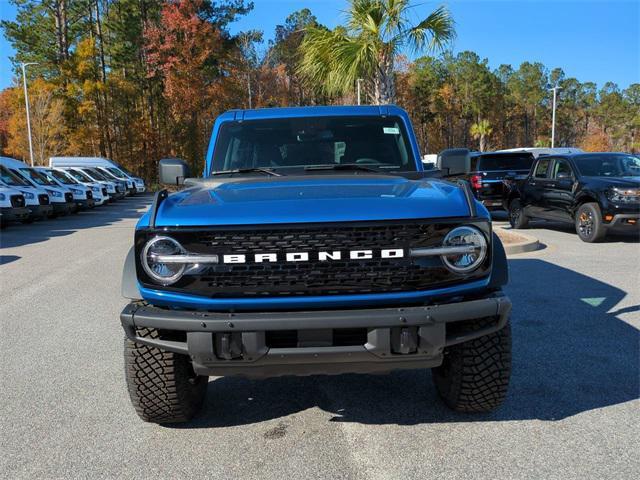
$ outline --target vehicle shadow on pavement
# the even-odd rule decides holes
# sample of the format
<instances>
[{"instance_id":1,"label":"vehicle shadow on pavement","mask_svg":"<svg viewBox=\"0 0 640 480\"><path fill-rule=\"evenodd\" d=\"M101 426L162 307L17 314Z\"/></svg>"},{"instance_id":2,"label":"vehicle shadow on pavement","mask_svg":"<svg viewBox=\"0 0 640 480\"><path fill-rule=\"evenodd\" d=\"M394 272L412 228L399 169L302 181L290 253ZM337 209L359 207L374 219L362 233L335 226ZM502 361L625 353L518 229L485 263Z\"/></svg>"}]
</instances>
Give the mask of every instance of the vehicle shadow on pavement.
<instances>
[{"instance_id":1,"label":"vehicle shadow on pavement","mask_svg":"<svg viewBox=\"0 0 640 480\"><path fill-rule=\"evenodd\" d=\"M96 207L94 209L52 219L42 220L29 224L22 224L14 223L10 225L0 233L0 248L11 248L45 241L51 238L69 235L79 230L94 227L108 226L128 217L132 219L139 218L142 214L140 209L149 206L154 196L145 194L123 199L115 203Z\"/></svg>"},{"instance_id":2,"label":"vehicle shadow on pavement","mask_svg":"<svg viewBox=\"0 0 640 480\"><path fill-rule=\"evenodd\" d=\"M548 221L544 220L532 220L530 223L530 228L537 229L543 229L572 234L578 242L579 241L575 227L569 223ZM640 230L630 231L620 231L619 229L607 233L606 237L602 241L603 244L614 243L640 243ZM521 231L526 234L528 229L520 230L514 230L515 232ZM511 230L511 227L508 226L503 228Z\"/></svg>"},{"instance_id":3,"label":"vehicle shadow on pavement","mask_svg":"<svg viewBox=\"0 0 640 480\"><path fill-rule=\"evenodd\" d=\"M2 265L7 264L20 259L21 258L20 256L12 255L0 255L0 265Z\"/></svg>"},{"instance_id":4,"label":"vehicle shadow on pavement","mask_svg":"<svg viewBox=\"0 0 640 480\"><path fill-rule=\"evenodd\" d=\"M640 397L640 338L638 330L615 315L637 311L638 306L615 308L627 293L603 282L538 259L511 259L511 282L507 291L513 302L512 322L513 338L513 375L509 393L504 405L494 412L486 414L461 414L448 410L438 399L428 371L414 370L382 375L360 375L289 377L260 380L224 377L210 381L205 411L192 422L176 428L202 428L244 425L287 416L316 406L332 414L331 421L370 424L412 425L426 423L527 420L559 420L584 412L630 401Z\"/></svg>"}]
</instances>

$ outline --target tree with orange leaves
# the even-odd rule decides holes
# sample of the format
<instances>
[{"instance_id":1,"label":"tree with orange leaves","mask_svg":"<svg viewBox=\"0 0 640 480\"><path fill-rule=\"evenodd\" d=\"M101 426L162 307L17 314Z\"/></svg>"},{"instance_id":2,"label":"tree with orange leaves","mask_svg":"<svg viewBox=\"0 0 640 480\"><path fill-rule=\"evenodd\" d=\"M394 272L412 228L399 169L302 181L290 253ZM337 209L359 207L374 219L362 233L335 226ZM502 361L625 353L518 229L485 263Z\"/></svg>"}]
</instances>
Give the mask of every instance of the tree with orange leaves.
<instances>
[{"instance_id":1,"label":"tree with orange leaves","mask_svg":"<svg viewBox=\"0 0 640 480\"><path fill-rule=\"evenodd\" d=\"M196 167L197 162L202 158L211 120L226 107L225 97L229 96L229 91L240 87L228 75L233 66L231 62L230 51L234 45L228 34L203 17L208 4L203 0L177 0L164 3L158 24L148 26L144 31L149 77L160 79L164 83L163 96L167 103L173 121L174 133L180 141L176 142L176 147L182 146L181 150L174 153L184 156Z\"/></svg>"}]
</instances>

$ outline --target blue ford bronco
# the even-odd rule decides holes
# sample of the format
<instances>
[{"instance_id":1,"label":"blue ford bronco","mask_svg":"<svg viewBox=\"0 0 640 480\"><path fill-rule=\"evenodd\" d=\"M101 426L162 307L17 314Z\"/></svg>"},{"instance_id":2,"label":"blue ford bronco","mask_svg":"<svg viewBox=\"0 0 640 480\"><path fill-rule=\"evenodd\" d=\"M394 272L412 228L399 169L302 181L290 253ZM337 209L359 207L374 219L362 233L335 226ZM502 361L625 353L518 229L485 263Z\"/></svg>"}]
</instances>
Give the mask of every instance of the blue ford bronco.
<instances>
[{"instance_id":1,"label":"blue ford bronco","mask_svg":"<svg viewBox=\"0 0 640 480\"><path fill-rule=\"evenodd\" d=\"M462 412L483 412L496 408L506 396L511 367L510 301L501 290L509 278L504 248L492 230L489 212L476 200L466 182L453 183L430 176L423 168L415 136L406 112L394 106L280 108L226 112L215 121L202 179L189 178L189 167L180 159L161 159L159 166L160 183L181 186L176 193L158 192L148 212L139 220L123 272L123 295L130 300L120 317L126 335L124 349L126 378L131 401L143 421L168 423L188 421L203 405L209 376L243 375L250 377L293 375L388 372L395 369L431 369L437 392L448 406Z\"/></svg>"}]
</instances>

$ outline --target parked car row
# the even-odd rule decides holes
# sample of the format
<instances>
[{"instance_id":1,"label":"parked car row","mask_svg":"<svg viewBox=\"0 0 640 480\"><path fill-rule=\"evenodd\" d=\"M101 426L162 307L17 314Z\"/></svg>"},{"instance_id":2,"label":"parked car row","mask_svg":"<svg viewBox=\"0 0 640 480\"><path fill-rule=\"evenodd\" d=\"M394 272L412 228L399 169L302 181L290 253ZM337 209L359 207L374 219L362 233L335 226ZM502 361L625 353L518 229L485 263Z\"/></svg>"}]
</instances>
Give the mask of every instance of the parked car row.
<instances>
[{"instance_id":1,"label":"parked car row","mask_svg":"<svg viewBox=\"0 0 640 480\"><path fill-rule=\"evenodd\" d=\"M143 180L132 175L108 159L92 157L51 157L49 167L31 167L21 161L7 157L0 157L0 224L4 226L12 222L30 223L38 219L51 218L93 208L147 190Z\"/></svg>"},{"instance_id":2,"label":"parked car row","mask_svg":"<svg viewBox=\"0 0 640 480\"><path fill-rule=\"evenodd\" d=\"M508 212L511 226L515 229L527 228L530 219L540 219L564 222L574 224L579 238L586 242L598 242L605 238L608 232L631 230L639 231L640 215L640 156L614 152L586 153L577 148L522 148L490 152L473 152L466 149L448 149L438 155L437 164L443 176L453 179L462 179L468 181L476 198L482 202L488 210L504 210Z\"/></svg>"}]
</instances>

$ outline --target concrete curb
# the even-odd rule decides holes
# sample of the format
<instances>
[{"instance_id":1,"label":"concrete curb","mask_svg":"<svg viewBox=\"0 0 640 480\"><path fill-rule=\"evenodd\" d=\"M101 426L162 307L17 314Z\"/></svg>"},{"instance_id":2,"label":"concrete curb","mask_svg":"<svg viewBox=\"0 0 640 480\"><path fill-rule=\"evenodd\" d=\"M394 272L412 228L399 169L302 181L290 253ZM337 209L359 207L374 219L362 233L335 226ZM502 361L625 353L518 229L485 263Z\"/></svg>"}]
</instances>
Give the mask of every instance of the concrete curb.
<instances>
[{"instance_id":1,"label":"concrete curb","mask_svg":"<svg viewBox=\"0 0 640 480\"><path fill-rule=\"evenodd\" d=\"M540 244L537 238L521 233L519 230L517 233L513 232L513 233L526 239L521 242L506 244L503 242L506 254L509 255L517 254L534 251L540 249ZM494 231L497 230L504 230L505 232L512 233L505 230L500 227L494 227Z\"/></svg>"}]
</instances>

